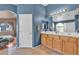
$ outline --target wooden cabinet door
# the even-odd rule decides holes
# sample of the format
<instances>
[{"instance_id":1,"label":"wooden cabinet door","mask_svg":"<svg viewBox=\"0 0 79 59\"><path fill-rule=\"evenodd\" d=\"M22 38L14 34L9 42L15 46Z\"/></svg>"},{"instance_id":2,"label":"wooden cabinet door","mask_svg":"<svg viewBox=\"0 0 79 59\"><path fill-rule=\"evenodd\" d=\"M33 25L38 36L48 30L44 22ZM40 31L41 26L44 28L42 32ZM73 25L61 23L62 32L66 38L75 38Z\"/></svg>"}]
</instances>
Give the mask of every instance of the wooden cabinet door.
<instances>
[{"instance_id":1,"label":"wooden cabinet door","mask_svg":"<svg viewBox=\"0 0 79 59\"><path fill-rule=\"evenodd\" d=\"M47 44L47 34L41 34L41 42L45 47Z\"/></svg>"},{"instance_id":2,"label":"wooden cabinet door","mask_svg":"<svg viewBox=\"0 0 79 59\"><path fill-rule=\"evenodd\" d=\"M76 54L76 38L70 37L64 37L63 40L63 53L66 54L72 55Z\"/></svg>"},{"instance_id":3,"label":"wooden cabinet door","mask_svg":"<svg viewBox=\"0 0 79 59\"><path fill-rule=\"evenodd\" d=\"M48 35L47 42L47 47L52 49L53 40L52 36L54 35Z\"/></svg>"},{"instance_id":4,"label":"wooden cabinet door","mask_svg":"<svg viewBox=\"0 0 79 59\"><path fill-rule=\"evenodd\" d=\"M58 51L62 51L62 40L58 38L60 37L58 36L53 36L53 48Z\"/></svg>"},{"instance_id":5,"label":"wooden cabinet door","mask_svg":"<svg viewBox=\"0 0 79 59\"><path fill-rule=\"evenodd\" d=\"M79 56L79 38L77 38L77 53Z\"/></svg>"}]
</instances>

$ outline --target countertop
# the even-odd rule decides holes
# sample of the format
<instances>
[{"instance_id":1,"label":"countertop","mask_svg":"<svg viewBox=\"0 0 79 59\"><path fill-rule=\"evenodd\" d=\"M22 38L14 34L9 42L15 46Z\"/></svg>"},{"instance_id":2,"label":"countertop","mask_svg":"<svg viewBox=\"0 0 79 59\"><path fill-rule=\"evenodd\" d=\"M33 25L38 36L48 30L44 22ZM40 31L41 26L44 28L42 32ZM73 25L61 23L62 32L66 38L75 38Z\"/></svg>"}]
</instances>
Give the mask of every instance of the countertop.
<instances>
[{"instance_id":1,"label":"countertop","mask_svg":"<svg viewBox=\"0 0 79 59\"><path fill-rule=\"evenodd\" d=\"M79 33L71 33L61 32L63 33L58 32L48 31L42 31L41 33L54 35L65 36L74 37L78 37L79 39Z\"/></svg>"}]
</instances>

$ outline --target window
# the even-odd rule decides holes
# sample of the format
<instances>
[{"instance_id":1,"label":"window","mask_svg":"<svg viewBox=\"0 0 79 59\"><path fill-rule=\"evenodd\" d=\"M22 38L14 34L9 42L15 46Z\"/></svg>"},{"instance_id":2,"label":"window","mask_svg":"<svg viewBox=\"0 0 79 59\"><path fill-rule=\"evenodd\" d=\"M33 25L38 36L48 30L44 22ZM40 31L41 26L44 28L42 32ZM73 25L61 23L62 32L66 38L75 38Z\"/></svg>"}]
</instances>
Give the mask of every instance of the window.
<instances>
[{"instance_id":1,"label":"window","mask_svg":"<svg viewBox=\"0 0 79 59\"><path fill-rule=\"evenodd\" d=\"M7 23L0 23L0 32L12 31L13 28L11 24Z\"/></svg>"},{"instance_id":2,"label":"window","mask_svg":"<svg viewBox=\"0 0 79 59\"><path fill-rule=\"evenodd\" d=\"M56 26L56 31L59 32L63 32L64 30L64 24L62 23L58 23Z\"/></svg>"}]
</instances>

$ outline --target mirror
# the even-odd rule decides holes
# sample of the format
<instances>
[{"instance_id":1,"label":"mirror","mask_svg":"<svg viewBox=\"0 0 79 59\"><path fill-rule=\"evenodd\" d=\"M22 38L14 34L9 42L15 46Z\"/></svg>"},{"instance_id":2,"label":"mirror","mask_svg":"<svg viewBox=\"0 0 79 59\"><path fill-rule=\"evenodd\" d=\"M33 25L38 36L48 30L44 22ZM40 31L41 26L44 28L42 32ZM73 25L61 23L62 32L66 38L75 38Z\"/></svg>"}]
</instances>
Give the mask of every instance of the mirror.
<instances>
[{"instance_id":1,"label":"mirror","mask_svg":"<svg viewBox=\"0 0 79 59\"><path fill-rule=\"evenodd\" d=\"M62 23L57 23L56 26L56 31L59 32L63 32L64 30L64 24Z\"/></svg>"},{"instance_id":2,"label":"mirror","mask_svg":"<svg viewBox=\"0 0 79 59\"><path fill-rule=\"evenodd\" d=\"M56 23L56 32L66 32L71 33L75 32L75 22L63 22L61 23ZM54 25L54 27L55 27L55 26Z\"/></svg>"},{"instance_id":3,"label":"mirror","mask_svg":"<svg viewBox=\"0 0 79 59\"><path fill-rule=\"evenodd\" d=\"M39 32L41 31L42 27L40 23L35 25L36 27L36 31Z\"/></svg>"},{"instance_id":4,"label":"mirror","mask_svg":"<svg viewBox=\"0 0 79 59\"><path fill-rule=\"evenodd\" d=\"M42 24L42 30L45 31L49 30L49 26L47 21L43 21Z\"/></svg>"}]
</instances>

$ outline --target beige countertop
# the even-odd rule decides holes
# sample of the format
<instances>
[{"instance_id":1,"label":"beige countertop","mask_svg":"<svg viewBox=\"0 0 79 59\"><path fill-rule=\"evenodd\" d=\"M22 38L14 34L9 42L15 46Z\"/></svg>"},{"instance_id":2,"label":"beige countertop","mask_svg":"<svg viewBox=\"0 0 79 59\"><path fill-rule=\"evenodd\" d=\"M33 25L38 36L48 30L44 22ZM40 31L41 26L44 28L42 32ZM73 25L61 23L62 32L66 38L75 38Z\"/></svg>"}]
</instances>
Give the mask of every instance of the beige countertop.
<instances>
[{"instance_id":1,"label":"beige countertop","mask_svg":"<svg viewBox=\"0 0 79 59\"><path fill-rule=\"evenodd\" d=\"M42 31L41 33L54 35L64 36L75 37L79 37L79 33L68 33L64 32L62 33L58 33L51 31Z\"/></svg>"}]
</instances>

